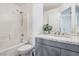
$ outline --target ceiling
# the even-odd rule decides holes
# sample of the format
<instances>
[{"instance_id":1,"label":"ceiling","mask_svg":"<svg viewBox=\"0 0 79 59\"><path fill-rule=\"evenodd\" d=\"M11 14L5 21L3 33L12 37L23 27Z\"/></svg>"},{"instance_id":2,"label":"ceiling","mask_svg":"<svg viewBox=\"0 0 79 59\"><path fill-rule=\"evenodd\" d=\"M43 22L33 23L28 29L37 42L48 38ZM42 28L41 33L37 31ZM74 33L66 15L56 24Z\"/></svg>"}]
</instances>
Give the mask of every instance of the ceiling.
<instances>
[{"instance_id":1,"label":"ceiling","mask_svg":"<svg viewBox=\"0 0 79 59\"><path fill-rule=\"evenodd\" d=\"M44 11L48 11L48 10L56 8L61 6L63 3L44 3ZM25 5L28 6L34 4L32 3L15 3L19 6ZM29 8L30 8L30 7L29 6Z\"/></svg>"},{"instance_id":2,"label":"ceiling","mask_svg":"<svg viewBox=\"0 0 79 59\"><path fill-rule=\"evenodd\" d=\"M44 11L48 11L48 10L56 8L61 6L63 3L45 3L44 6Z\"/></svg>"}]
</instances>

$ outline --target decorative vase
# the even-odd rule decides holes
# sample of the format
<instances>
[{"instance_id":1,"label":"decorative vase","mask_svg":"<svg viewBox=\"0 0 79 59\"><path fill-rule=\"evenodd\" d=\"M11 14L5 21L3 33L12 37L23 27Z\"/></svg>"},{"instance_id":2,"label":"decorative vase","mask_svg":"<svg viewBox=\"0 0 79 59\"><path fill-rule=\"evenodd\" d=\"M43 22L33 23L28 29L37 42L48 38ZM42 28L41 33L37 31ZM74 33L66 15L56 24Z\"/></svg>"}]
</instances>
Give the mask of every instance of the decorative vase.
<instances>
[{"instance_id":1,"label":"decorative vase","mask_svg":"<svg viewBox=\"0 0 79 59\"><path fill-rule=\"evenodd\" d=\"M50 34L50 31L44 31L44 34Z\"/></svg>"}]
</instances>

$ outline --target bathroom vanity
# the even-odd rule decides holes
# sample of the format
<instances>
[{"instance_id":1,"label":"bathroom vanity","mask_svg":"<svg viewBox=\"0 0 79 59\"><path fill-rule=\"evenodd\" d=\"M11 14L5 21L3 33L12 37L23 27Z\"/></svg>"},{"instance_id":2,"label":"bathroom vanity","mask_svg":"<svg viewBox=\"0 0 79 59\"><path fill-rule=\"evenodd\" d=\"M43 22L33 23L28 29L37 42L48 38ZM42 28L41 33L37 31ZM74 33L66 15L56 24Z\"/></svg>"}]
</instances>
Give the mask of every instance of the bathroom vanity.
<instances>
[{"instance_id":1,"label":"bathroom vanity","mask_svg":"<svg viewBox=\"0 0 79 59\"><path fill-rule=\"evenodd\" d=\"M64 4L64 5L57 9L49 11L44 14L45 16L45 21L48 21L46 23L53 26L51 27L53 28L50 34L53 34L51 35L49 35L44 33L44 35L37 35L35 38L35 55L38 56L79 56L79 4ZM56 35L53 35L54 33ZM65 36L63 35L66 34Z\"/></svg>"},{"instance_id":2,"label":"bathroom vanity","mask_svg":"<svg viewBox=\"0 0 79 59\"><path fill-rule=\"evenodd\" d=\"M47 36L40 36L35 38L35 54L36 56L79 56L79 42L78 41L72 41L75 38L71 39L71 41L68 41L68 40L62 40L65 39L64 37L61 38L60 37L48 36L48 37ZM66 39L67 39L67 38ZM70 39L70 38L69 39Z\"/></svg>"}]
</instances>

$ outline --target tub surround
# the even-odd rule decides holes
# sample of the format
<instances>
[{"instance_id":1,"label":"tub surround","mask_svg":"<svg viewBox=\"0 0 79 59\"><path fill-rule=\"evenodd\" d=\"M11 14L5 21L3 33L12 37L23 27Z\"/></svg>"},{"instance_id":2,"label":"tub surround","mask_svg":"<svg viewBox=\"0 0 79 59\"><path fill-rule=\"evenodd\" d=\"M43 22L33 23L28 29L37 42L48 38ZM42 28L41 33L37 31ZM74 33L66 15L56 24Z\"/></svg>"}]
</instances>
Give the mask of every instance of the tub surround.
<instances>
[{"instance_id":1,"label":"tub surround","mask_svg":"<svg viewBox=\"0 0 79 59\"><path fill-rule=\"evenodd\" d=\"M17 56L18 54L17 53L17 49L21 46L28 44L29 44L28 41L24 41L26 42L22 42L11 47L5 48L7 49L2 49L0 52L0 56L9 56L7 55L13 56Z\"/></svg>"},{"instance_id":2,"label":"tub surround","mask_svg":"<svg viewBox=\"0 0 79 59\"><path fill-rule=\"evenodd\" d=\"M42 34L38 35L36 35L35 38L40 38L48 40L56 41L66 43L70 44L74 44L79 45L79 40L78 36L69 36L71 37L67 36L69 37L65 36L53 35L48 34L50 35L46 34L48 35Z\"/></svg>"}]
</instances>

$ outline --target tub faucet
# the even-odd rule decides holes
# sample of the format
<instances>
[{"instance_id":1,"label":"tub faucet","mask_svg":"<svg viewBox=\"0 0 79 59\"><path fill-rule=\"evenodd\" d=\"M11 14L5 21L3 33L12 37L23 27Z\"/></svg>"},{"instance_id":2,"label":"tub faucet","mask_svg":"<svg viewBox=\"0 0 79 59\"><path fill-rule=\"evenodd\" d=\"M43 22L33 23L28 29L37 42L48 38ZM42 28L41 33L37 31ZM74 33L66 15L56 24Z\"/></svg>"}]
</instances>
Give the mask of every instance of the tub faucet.
<instances>
[{"instance_id":1,"label":"tub faucet","mask_svg":"<svg viewBox=\"0 0 79 59\"><path fill-rule=\"evenodd\" d=\"M21 34L21 40L19 41L23 42L23 40L24 34Z\"/></svg>"}]
</instances>

